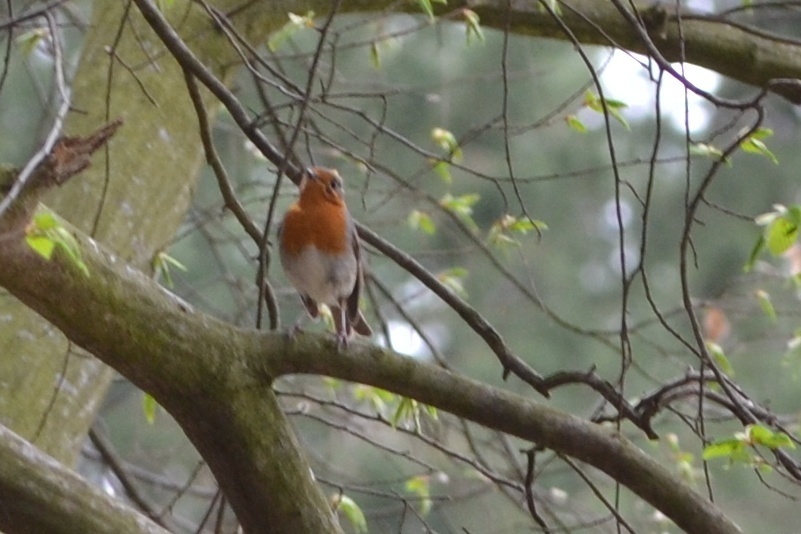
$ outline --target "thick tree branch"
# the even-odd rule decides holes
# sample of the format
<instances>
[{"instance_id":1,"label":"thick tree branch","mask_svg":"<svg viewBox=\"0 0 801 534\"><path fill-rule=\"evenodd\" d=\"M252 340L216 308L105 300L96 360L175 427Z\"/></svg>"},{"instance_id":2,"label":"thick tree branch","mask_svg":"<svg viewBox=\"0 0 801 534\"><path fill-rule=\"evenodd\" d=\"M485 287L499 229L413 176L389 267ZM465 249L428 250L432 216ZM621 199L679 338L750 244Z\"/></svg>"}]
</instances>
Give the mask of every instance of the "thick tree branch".
<instances>
[{"instance_id":1,"label":"thick tree branch","mask_svg":"<svg viewBox=\"0 0 801 534\"><path fill-rule=\"evenodd\" d=\"M570 456L600 469L664 513L688 532L709 534L740 532L737 526L689 486L614 431L427 364L355 342L347 353L337 353L334 340L323 335L300 335L290 342L284 334L241 330L197 312L85 236L76 234L90 277L85 276L69 259L57 253L49 263L28 248L17 226L17 239L9 239L0 250L0 284L63 331L67 336L150 393L176 418L212 469L247 531L338 532L333 515L310 477L307 464L269 386L274 377L288 373L321 374L381 387ZM275 488L293 497L274 499ZM0 235L6 230L0 220Z\"/></svg>"},{"instance_id":2,"label":"thick tree branch","mask_svg":"<svg viewBox=\"0 0 801 534\"><path fill-rule=\"evenodd\" d=\"M77 532L89 534L114 532L159 534L167 531L118 500L104 493L5 427L0 426L0 530L7 533L44 532L55 534L73 534Z\"/></svg>"},{"instance_id":3,"label":"thick tree branch","mask_svg":"<svg viewBox=\"0 0 801 534\"><path fill-rule=\"evenodd\" d=\"M86 158L112 135L118 124L114 123L85 139L61 139L0 222L0 282L26 304L66 332L69 324L76 320L91 328L66 334L76 344L96 354L116 354L110 359L99 358L154 395L176 419L213 471L247 532L341 533L332 510L310 476L310 469L268 383L254 383L249 369L228 363L249 364L235 355L253 355L261 351L257 337L241 336L226 324L192 313L189 305L162 290L148 278L106 251L101 251L95 242L71 229L78 239L76 253L85 262L86 270L78 266L80 261L57 250L52 262L45 260L30 248L25 239L37 199L49 185L59 184L89 164ZM36 501L36 492L27 495L18 478L0 468L0 484L11 484L7 499L2 499L8 524L26 521ZM198 336L175 319L185 314L201 320L200 329L209 336ZM17 176L11 169L0 170L0 196L9 191ZM10 289L19 284L30 289L29 282L45 291L37 294ZM38 274L27 270L33 265L46 268ZM2 258L17 258L7 264Z\"/></svg>"},{"instance_id":4,"label":"thick tree branch","mask_svg":"<svg viewBox=\"0 0 801 534\"><path fill-rule=\"evenodd\" d=\"M332 355L336 350L333 340L309 335L300 337L286 350L277 352L265 360L266 376L290 373L306 373L326 375L382 388L436 407L489 428L510 434L582 461L604 472L661 511L689 533L739 532L738 528L718 510L679 478L648 456L613 429L600 426L522 397L455 374L444 369L390 353L378 347L356 344L347 353Z\"/></svg>"},{"instance_id":5,"label":"thick tree branch","mask_svg":"<svg viewBox=\"0 0 801 534\"><path fill-rule=\"evenodd\" d=\"M167 292L86 237L79 236L81 255L90 273L87 277L72 261L57 253L49 263L25 245L23 230L17 225L9 229L0 224L0 235L4 240L0 260L3 265L0 282L22 301L65 332L74 343L97 355L144 390L149 391L177 420L211 468L247 532L327 533L340 531L330 507L314 483L299 446L267 382L256 381L247 366L255 363L250 358L263 352L259 335L243 333L210 317L195 313L190 306ZM71 327L77 321L85 326L76 330Z\"/></svg>"},{"instance_id":6,"label":"thick tree branch","mask_svg":"<svg viewBox=\"0 0 801 534\"><path fill-rule=\"evenodd\" d=\"M644 40L641 32L634 28L611 0L560 0L562 20L582 43L615 47L647 55L654 47L667 61L684 61L710 69L743 83L762 88L766 87L796 104L801 103L801 43L727 21L718 17L684 10L678 15L671 4L643 2L638 13L650 42ZM534 1L513 0L511 4L510 31L519 34L553 38L563 40L568 38L555 20ZM502 29L506 26L508 1L504 0L468 0L462 4L478 13L484 26ZM629 8L630 2L619 2Z\"/></svg>"}]
</instances>

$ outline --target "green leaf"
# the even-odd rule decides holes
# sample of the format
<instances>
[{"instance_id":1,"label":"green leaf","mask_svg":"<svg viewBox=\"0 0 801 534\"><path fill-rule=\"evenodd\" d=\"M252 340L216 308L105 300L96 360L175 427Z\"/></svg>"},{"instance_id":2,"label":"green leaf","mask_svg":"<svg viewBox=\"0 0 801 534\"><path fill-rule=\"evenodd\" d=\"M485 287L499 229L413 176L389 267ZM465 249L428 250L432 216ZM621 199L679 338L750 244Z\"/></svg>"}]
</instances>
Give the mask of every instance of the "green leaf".
<instances>
[{"instance_id":1,"label":"green leaf","mask_svg":"<svg viewBox=\"0 0 801 534\"><path fill-rule=\"evenodd\" d=\"M765 463L758 455L749 454L747 447L759 445L773 449L784 447L794 449L795 445L789 436L782 432L776 432L765 426L758 424L752 424L746 426L743 432L736 432L733 438L715 442L705 447L703 455L704 460L719 457L729 457L731 461L746 463L753 467L759 467Z\"/></svg>"},{"instance_id":2,"label":"green leaf","mask_svg":"<svg viewBox=\"0 0 801 534\"><path fill-rule=\"evenodd\" d=\"M517 240L504 233L500 232L492 232L491 230L488 240L490 244L496 247L501 248L505 246L519 246L521 242Z\"/></svg>"},{"instance_id":3,"label":"green leaf","mask_svg":"<svg viewBox=\"0 0 801 534\"><path fill-rule=\"evenodd\" d=\"M282 26L279 30L272 34L267 43L268 48L274 52L288 39L302 29L314 27L314 11L308 11L303 17L290 12L288 15L289 21Z\"/></svg>"},{"instance_id":4,"label":"green leaf","mask_svg":"<svg viewBox=\"0 0 801 534\"><path fill-rule=\"evenodd\" d=\"M401 400L396 409L390 421L394 429L397 425L405 420L409 420L414 423L414 427L417 432L422 432L421 420L420 416L424 408L426 413L434 419L437 418L435 408L422 404L413 399L403 397L399 397Z\"/></svg>"},{"instance_id":5,"label":"green leaf","mask_svg":"<svg viewBox=\"0 0 801 534\"><path fill-rule=\"evenodd\" d=\"M476 194L467 194L455 197L450 194L446 194L440 201L440 205L444 208L454 213L468 225L472 231L477 231L478 227L472 217L472 206L476 204L480 199L480 195Z\"/></svg>"},{"instance_id":6,"label":"green leaf","mask_svg":"<svg viewBox=\"0 0 801 534\"><path fill-rule=\"evenodd\" d=\"M52 239L42 235L27 235L25 239L29 247L30 247L41 256L47 260L50 260L56 245Z\"/></svg>"},{"instance_id":7,"label":"green leaf","mask_svg":"<svg viewBox=\"0 0 801 534\"><path fill-rule=\"evenodd\" d=\"M431 20L435 19L434 18L433 7L430 0L418 0L418 4L423 12L428 15Z\"/></svg>"},{"instance_id":8,"label":"green leaf","mask_svg":"<svg viewBox=\"0 0 801 534\"><path fill-rule=\"evenodd\" d=\"M766 246L766 241L764 236L760 236L751 251L748 259L744 267L744 270L746 273L751 271L756 263L759 256L764 250Z\"/></svg>"},{"instance_id":9,"label":"green leaf","mask_svg":"<svg viewBox=\"0 0 801 534\"><path fill-rule=\"evenodd\" d=\"M431 217L427 213L417 210L413 210L407 219L408 224L415 230L421 230L424 234L433 235L436 231L436 227Z\"/></svg>"},{"instance_id":10,"label":"green leaf","mask_svg":"<svg viewBox=\"0 0 801 534\"><path fill-rule=\"evenodd\" d=\"M769 293L761 289L757 290L755 294L758 300L763 312L768 317L773 320L777 320L775 309L771 301Z\"/></svg>"},{"instance_id":11,"label":"green leaf","mask_svg":"<svg viewBox=\"0 0 801 534\"><path fill-rule=\"evenodd\" d=\"M447 184L452 184L452 177L450 173L450 164L446 161L438 160L432 164L432 168L439 177Z\"/></svg>"},{"instance_id":12,"label":"green leaf","mask_svg":"<svg viewBox=\"0 0 801 534\"><path fill-rule=\"evenodd\" d=\"M165 286L171 288L173 287L173 283L171 275L171 267L174 267L182 271L186 272L187 268L177 260L165 252L161 251L155 255L152 265L156 273L163 274L164 278Z\"/></svg>"},{"instance_id":13,"label":"green leaf","mask_svg":"<svg viewBox=\"0 0 801 534\"><path fill-rule=\"evenodd\" d=\"M768 427L757 424L746 425L746 436L751 444L763 444L771 439L774 434Z\"/></svg>"},{"instance_id":14,"label":"green leaf","mask_svg":"<svg viewBox=\"0 0 801 534\"><path fill-rule=\"evenodd\" d=\"M602 107L598 95L589 90L586 90L584 96L584 105L590 109L597 112L602 112Z\"/></svg>"},{"instance_id":15,"label":"green leaf","mask_svg":"<svg viewBox=\"0 0 801 534\"><path fill-rule=\"evenodd\" d=\"M431 136L433 141L445 151L446 151L449 157L455 161L462 160L462 153L457 140L453 133L442 128L437 127L432 129Z\"/></svg>"},{"instance_id":16,"label":"green leaf","mask_svg":"<svg viewBox=\"0 0 801 534\"><path fill-rule=\"evenodd\" d=\"M719 160L724 157L723 152L713 145L702 143L696 143L691 145L689 151L691 155L695 155L712 158L713 159ZM728 157L723 160L727 165L731 166L731 162Z\"/></svg>"},{"instance_id":17,"label":"green leaf","mask_svg":"<svg viewBox=\"0 0 801 534\"><path fill-rule=\"evenodd\" d=\"M791 220L787 217L780 217L773 222L767 229L766 241L769 252L775 256L779 256L792 246L798 238L799 228L797 222Z\"/></svg>"},{"instance_id":18,"label":"green leaf","mask_svg":"<svg viewBox=\"0 0 801 534\"><path fill-rule=\"evenodd\" d=\"M790 437L790 436L785 433L781 432L776 432L772 438L764 442L763 445L772 449L784 448L793 449L797 448L795 444Z\"/></svg>"},{"instance_id":19,"label":"green leaf","mask_svg":"<svg viewBox=\"0 0 801 534\"><path fill-rule=\"evenodd\" d=\"M728 439L709 444L704 449L702 456L703 460L707 460L720 457L731 457L744 450L744 445L742 441L738 439Z\"/></svg>"},{"instance_id":20,"label":"green leaf","mask_svg":"<svg viewBox=\"0 0 801 534\"><path fill-rule=\"evenodd\" d=\"M467 23L466 32L467 45L471 44L471 39L474 34L483 44L486 41L482 30L480 26L480 18L477 13L469 9L465 8L462 13Z\"/></svg>"},{"instance_id":21,"label":"green leaf","mask_svg":"<svg viewBox=\"0 0 801 534\"><path fill-rule=\"evenodd\" d=\"M376 70L380 69L381 63L379 50L377 42L372 42L370 48L370 60L372 65Z\"/></svg>"},{"instance_id":22,"label":"green leaf","mask_svg":"<svg viewBox=\"0 0 801 534\"><path fill-rule=\"evenodd\" d=\"M352 525L355 531L359 533L364 533L368 532L367 523L365 516L361 509L355 501L346 495L342 494L336 498L335 509L341 511Z\"/></svg>"},{"instance_id":23,"label":"green leaf","mask_svg":"<svg viewBox=\"0 0 801 534\"><path fill-rule=\"evenodd\" d=\"M566 121L569 127L580 133L583 133L587 132L587 128L574 114L570 114L566 117Z\"/></svg>"},{"instance_id":24,"label":"green leaf","mask_svg":"<svg viewBox=\"0 0 801 534\"><path fill-rule=\"evenodd\" d=\"M752 444L757 445L761 445L773 449L784 447L794 449L795 445L789 436L782 432L773 432L770 428L757 424L753 424L746 427L746 432Z\"/></svg>"},{"instance_id":25,"label":"green leaf","mask_svg":"<svg viewBox=\"0 0 801 534\"><path fill-rule=\"evenodd\" d=\"M622 101L613 99L608 99L607 97L606 101L606 105L611 109L622 109L628 107L628 105Z\"/></svg>"},{"instance_id":26,"label":"green leaf","mask_svg":"<svg viewBox=\"0 0 801 534\"><path fill-rule=\"evenodd\" d=\"M189 269L185 266L175 258L164 252L159 252L157 255L159 265L170 265L175 267L185 272Z\"/></svg>"},{"instance_id":27,"label":"green leaf","mask_svg":"<svg viewBox=\"0 0 801 534\"><path fill-rule=\"evenodd\" d=\"M756 224L765 227L762 238L756 243L745 266L746 271L750 270L756 262L758 256L766 247L772 255L778 256L784 253L798 240L801 223L801 206L797 205L785 206L777 203L772 211L761 214L755 218Z\"/></svg>"},{"instance_id":28,"label":"green leaf","mask_svg":"<svg viewBox=\"0 0 801 534\"><path fill-rule=\"evenodd\" d=\"M764 127L760 127L751 134L749 138L758 139L765 139L774 135L774 131L772 129Z\"/></svg>"},{"instance_id":29,"label":"green leaf","mask_svg":"<svg viewBox=\"0 0 801 534\"><path fill-rule=\"evenodd\" d=\"M36 28L22 33L16 37L15 42L19 48L23 56L27 57L30 56L41 42L49 37L49 32L47 28L41 27L43 28Z\"/></svg>"},{"instance_id":30,"label":"green leaf","mask_svg":"<svg viewBox=\"0 0 801 534\"><path fill-rule=\"evenodd\" d=\"M606 99L605 102L597 95L588 89L584 96L584 105L595 112L603 113L604 106L610 115L611 115L626 128L630 130L630 126L620 112L620 110L628 107L627 104L621 101L612 99Z\"/></svg>"},{"instance_id":31,"label":"green leaf","mask_svg":"<svg viewBox=\"0 0 801 534\"><path fill-rule=\"evenodd\" d=\"M618 109L609 107L610 114L628 130L631 129L629 124L625 118L622 115Z\"/></svg>"},{"instance_id":32,"label":"green leaf","mask_svg":"<svg viewBox=\"0 0 801 534\"><path fill-rule=\"evenodd\" d=\"M412 399L403 397L396 408L395 412L390 420L391 424L394 429L401 422L407 419L407 418L413 420L415 424L415 428L419 431L420 429L419 412L416 401Z\"/></svg>"},{"instance_id":33,"label":"green leaf","mask_svg":"<svg viewBox=\"0 0 801 534\"><path fill-rule=\"evenodd\" d=\"M154 423L158 406L158 404L154 397L147 393L143 393L143 410L147 423L152 425Z\"/></svg>"},{"instance_id":34,"label":"green leaf","mask_svg":"<svg viewBox=\"0 0 801 534\"><path fill-rule=\"evenodd\" d=\"M519 241L511 237L508 233L516 233L526 235L530 230L535 230L539 233L548 227L543 221L531 219L524 217L517 218L509 214L505 214L493 224L489 231L488 238L489 243L498 247L502 247L512 245L520 245Z\"/></svg>"},{"instance_id":35,"label":"green leaf","mask_svg":"<svg viewBox=\"0 0 801 534\"><path fill-rule=\"evenodd\" d=\"M361 401L365 401L371 404L378 414L384 415L386 410L387 405L395 403L401 397L383 389L364 385L356 385L353 389L353 399Z\"/></svg>"},{"instance_id":36,"label":"green leaf","mask_svg":"<svg viewBox=\"0 0 801 534\"><path fill-rule=\"evenodd\" d=\"M40 209L33 217L26 228L26 243L35 251L49 261L55 249L59 249L66 254L68 259L88 277L89 271L81 257L78 244L74 236L62 226L53 213L45 209Z\"/></svg>"},{"instance_id":37,"label":"green leaf","mask_svg":"<svg viewBox=\"0 0 801 534\"><path fill-rule=\"evenodd\" d=\"M549 229L548 228L547 224L543 221L526 217L515 217L506 213L496 224L497 224L509 232L525 234L532 230L540 231Z\"/></svg>"},{"instance_id":38,"label":"green leaf","mask_svg":"<svg viewBox=\"0 0 801 534\"><path fill-rule=\"evenodd\" d=\"M561 6L557 2L557 0L547 0L547 4L553 12L554 14L558 15L562 14ZM545 12L547 11L545 7L541 2L537 2L537 7L540 12Z\"/></svg>"},{"instance_id":39,"label":"green leaf","mask_svg":"<svg viewBox=\"0 0 801 534\"><path fill-rule=\"evenodd\" d=\"M759 128L740 143L740 147L744 152L756 154L765 156L775 164L779 163L775 155L770 151L762 140L767 138L773 135L773 130L766 128Z\"/></svg>"},{"instance_id":40,"label":"green leaf","mask_svg":"<svg viewBox=\"0 0 801 534\"><path fill-rule=\"evenodd\" d=\"M432 4L432 0L421 0L417 0L419 5L421 9L429 18L432 22L435 19ZM435 2L443 5L447 5L447 0L433 0Z\"/></svg>"},{"instance_id":41,"label":"green leaf","mask_svg":"<svg viewBox=\"0 0 801 534\"><path fill-rule=\"evenodd\" d=\"M406 483L405 487L408 492L417 496L420 500L420 513L424 516L428 514L432 506L432 501L430 497L430 477L426 475L421 475L410 478Z\"/></svg>"},{"instance_id":42,"label":"green leaf","mask_svg":"<svg viewBox=\"0 0 801 534\"><path fill-rule=\"evenodd\" d=\"M709 352L721 370L726 374L733 377L734 375L734 370L729 360L725 354L721 346L713 342L707 342L706 345Z\"/></svg>"},{"instance_id":43,"label":"green leaf","mask_svg":"<svg viewBox=\"0 0 801 534\"><path fill-rule=\"evenodd\" d=\"M45 210L40 210L33 216L33 223L36 229L40 232L45 232L56 228L60 226L55 216L52 212Z\"/></svg>"},{"instance_id":44,"label":"green leaf","mask_svg":"<svg viewBox=\"0 0 801 534\"><path fill-rule=\"evenodd\" d=\"M527 222L531 224L531 228L539 232L544 231L549 229L548 225L543 220L537 219L527 219ZM512 229L514 231L519 231L515 224Z\"/></svg>"},{"instance_id":45,"label":"green leaf","mask_svg":"<svg viewBox=\"0 0 801 534\"><path fill-rule=\"evenodd\" d=\"M59 248L66 253L71 262L88 277L89 273L88 268L82 260L78 244L74 236L63 227L60 226L50 231L51 235L55 234L54 241Z\"/></svg>"},{"instance_id":46,"label":"green leaf","mask_svg":"<svg viewBox=\"0 0 801 534\"><path fill-rule=\"evenodd\" d=\"M423 405L428 415L434 420L438 420L438 415L437 408L433 406L429 405Z\"/></svg>"}]
</instances>

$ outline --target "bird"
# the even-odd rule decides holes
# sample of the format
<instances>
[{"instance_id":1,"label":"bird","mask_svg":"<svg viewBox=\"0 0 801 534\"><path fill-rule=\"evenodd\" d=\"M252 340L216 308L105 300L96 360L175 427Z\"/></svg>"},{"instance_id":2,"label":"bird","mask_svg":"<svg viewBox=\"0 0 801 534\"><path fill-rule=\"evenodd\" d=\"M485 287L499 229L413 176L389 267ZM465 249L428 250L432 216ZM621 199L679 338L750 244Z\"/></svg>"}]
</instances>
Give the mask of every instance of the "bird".
<instances>
[{"instance_id":1,"label":"bird","mask_svg":"<svg viewBox=\"0 0 801 534\"><path fill-rule=\"evenodd\" d=\"M299 197L287 210L278 228L279 255L281 264L288 280L298 292L307 313L313 319L317 319L320 313L319 304L325 304L330 308L334 321L339 349L346 347L353 332L370 337L372 331L360 309L359 304L363 282L363 268L359 241L354 222L347 208L344 197L343 179L335 169L312 167L303 172L299 185ZM301 321L300 317L291 332L297 331Z\"/></svg>"}]
</instances>

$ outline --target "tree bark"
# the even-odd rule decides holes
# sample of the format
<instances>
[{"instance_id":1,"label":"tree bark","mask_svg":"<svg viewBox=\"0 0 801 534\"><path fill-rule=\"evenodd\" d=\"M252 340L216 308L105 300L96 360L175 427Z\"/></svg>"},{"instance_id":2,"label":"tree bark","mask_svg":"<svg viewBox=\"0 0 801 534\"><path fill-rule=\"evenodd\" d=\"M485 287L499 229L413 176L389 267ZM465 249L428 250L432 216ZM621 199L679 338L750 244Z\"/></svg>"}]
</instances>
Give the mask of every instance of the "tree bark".
<instances>
[{"instance_id":1,"label":"tree bark","mask_svg":"<svg viewBox=\"0 0 801 534\"><path fill-rule=\"evenodd\" d=\"M124 2L95 2L92 23L74 81L72 107L81 112L69 114L64 128L71 133L86 133L113 118L125 118L127 127L78 184L53 189L46 202L82 230L97 237L129 263L147 272L154 252L168 244L188 206L200 162L200 151L194 139L195 114L181 89L180 70L167 58L160 59L158 69L148 66L149 57L128 27L117 41L117 32L126 14L139 33L147 30L135 10L126 11ZM13 387L0 395L0 422L33 442L42 450L71 466L75 461L114 372L79 349L13 298L0 299L0 315L8 319L0 324L0 345L5 353L15 357L0 359L0 373ZM192 16L183 26L184 31L199 32L208 22ZM106 46L114 50L114 54L128 65L146 65L130 73L108 55Z\"/></svg>"},{"instance_id":2,"label":"tree bark","mask_svg":"<svg viewBox=\"0 0 801 534\"><path fill-rule=\"evenodd\" d=\"M7 534L26 533L70 534L105 534L112 532L135 534L167 534L165 530L119 500L104 493L65 467L55 459L42 453L35 447L4 427L0 426L0 529Z\"/></svg>"}]
</instances>

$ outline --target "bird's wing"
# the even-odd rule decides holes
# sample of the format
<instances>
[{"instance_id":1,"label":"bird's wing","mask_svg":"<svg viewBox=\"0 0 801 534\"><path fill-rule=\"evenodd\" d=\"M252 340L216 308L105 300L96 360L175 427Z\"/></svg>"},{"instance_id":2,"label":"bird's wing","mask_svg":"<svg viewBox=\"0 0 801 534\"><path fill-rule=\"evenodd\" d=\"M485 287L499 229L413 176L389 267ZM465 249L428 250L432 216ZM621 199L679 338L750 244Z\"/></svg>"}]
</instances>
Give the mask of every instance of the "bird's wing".
<instances>
[{"instance_id":1,"label":"bird's wing","mask_svg":"<svg viewBox=\"0 0 801 534\"><path fill-rule=\"evenodd\" d=\"M347 299L347 313L350 323L357 323L359 315L359 305L363 281L363 269L360 250L359 238L352 221L350 230L353 236L352 243L353 250L356 260L357 275L353 290Z\"/></svg>"}]
</instances>

